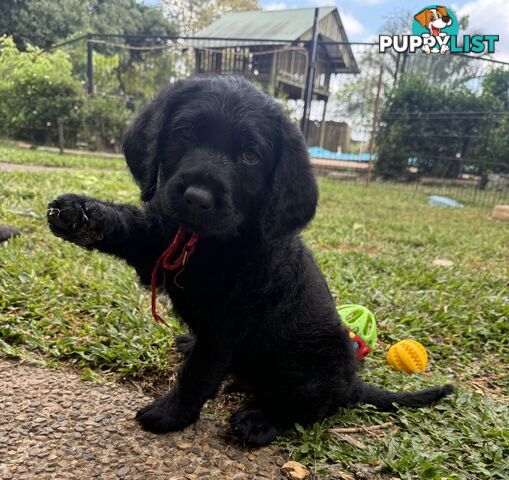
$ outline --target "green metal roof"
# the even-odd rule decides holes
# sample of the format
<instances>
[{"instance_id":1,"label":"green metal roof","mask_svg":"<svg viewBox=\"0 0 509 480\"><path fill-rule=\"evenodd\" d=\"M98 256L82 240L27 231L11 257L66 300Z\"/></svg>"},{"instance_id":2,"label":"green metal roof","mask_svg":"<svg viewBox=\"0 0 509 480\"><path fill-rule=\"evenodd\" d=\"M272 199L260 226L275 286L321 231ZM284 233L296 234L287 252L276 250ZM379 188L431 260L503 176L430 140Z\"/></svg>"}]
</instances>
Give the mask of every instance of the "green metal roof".
<instances>
[{"instance_id":1,"label":"green metal roof","mask_svg":"<svg viewBox=\"0 0 509 480\"><path fill-rule=\"evenodd\" d=\"M234 12L225 15L195 34L198 37L246 39L292 41L296 40L306 32L312 28L315 8L303 8L297 9L270 11L256 11ZM335 7L320 7L319 12L319 20L334 11Z\"/></svg>"}]
</instances>

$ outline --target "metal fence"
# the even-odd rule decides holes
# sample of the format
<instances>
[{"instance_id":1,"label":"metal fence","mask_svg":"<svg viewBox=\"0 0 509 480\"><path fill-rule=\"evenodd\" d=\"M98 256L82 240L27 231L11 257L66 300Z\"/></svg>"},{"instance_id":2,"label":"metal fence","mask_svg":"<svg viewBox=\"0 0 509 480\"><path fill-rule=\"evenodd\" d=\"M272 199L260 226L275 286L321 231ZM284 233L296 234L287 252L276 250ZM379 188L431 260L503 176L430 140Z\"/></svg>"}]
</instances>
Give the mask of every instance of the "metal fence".
<instances>
[{"instance_id":1,"label":"metal fence","mask_svg":"<svg viewBox=\"0 0 509 480\"><path fill-rule=\"evenodd\" d=\"M65 119L50 125L28 126L20 130L22 139L35 143L55 144L62 147L120 152L120 140L125 126L142 105L146 104L164 84L198 73L241 74L276 97L296 122L303 123L303 112L309 120L305 130L311 156L317 171L340 181L355 182L364 185L380 182L405 191L444 194L464 202L490 206L497 202L509 202L509 155L492 154L490 147L509 122L507 103L502 107L480 103L484 80L496 69L507 71L509 65L482 57L464 55L380 54L377 45L369 43L344 44L316 39L316 49L328 51L334 46L352 64L339 73L330 72L319 62L314 63L312 42L205 38L107 35L89 34L53 48L67 53L72 65L74 77L82 84L83 94L79 108L86 113L81 119ZM427 104L417 95L415 102L398 107L394 100L397 89L413 79L426 88L439 88L444 92L463 92L465 107L456 111L447 103ZM398 153L400 175L382 176L376 167L388 155L384 148L388 138L395 137L398 131L400 146ZM311 81L314 95L306 95Z\"/></svg>"}]
</instances>

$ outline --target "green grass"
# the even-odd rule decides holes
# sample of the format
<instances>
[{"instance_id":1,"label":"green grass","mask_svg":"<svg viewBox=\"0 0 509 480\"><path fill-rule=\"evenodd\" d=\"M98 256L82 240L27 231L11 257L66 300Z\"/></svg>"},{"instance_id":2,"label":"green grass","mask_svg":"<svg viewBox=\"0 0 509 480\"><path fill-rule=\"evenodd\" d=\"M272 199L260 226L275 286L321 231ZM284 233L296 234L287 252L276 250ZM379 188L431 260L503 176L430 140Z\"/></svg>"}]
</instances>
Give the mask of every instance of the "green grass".
<instances>
[{"instance_id":1,"label":"green grass","mask_svg":"<svg viewBox=\"0 0 509 480\"><path fill-rule=\"evenodd\" d=\"M451 381L460 385L457 395L434 406L417 410L404 409L392 414L380 413L367 406L344 410L323 423L285 435L279 442L296 459L310 465L317 474L334 477L336 471L362 472L368 478L403 478L462 479L507 478L509 451L509 299L507 277L509 269L509 225L489 219L486 211L477 208L445 209L427 206L425 194L406 195L377 185L367 188L322 179L319 214L304 236L315 254L338 304L354 302L372 308L378 320L380 335L377 349L362 363L361 374L366 379L390 389L414 389ZM137 190L125 171L104 172L83 170L41 173L0 172L0 222L19 226L24 234L0 247L0 350L3 354L52 363L74 364L89 376L107 373L123 376L143 375L173 367L168 351L173 337L150 319L148 292L136 285L134 273L121 262L100 254L87 252L50 235L45 222L46 203L59 193L74 192L117 201L137 202ZM426 374L408 375L391 371L383 360L387 346L405 337L420 340L430 353L430 364ZM393 425L375 434L350 434L364 445L355 446L342 435L328 431L333 427L376 424L389 421ZM40 161L39 152L23 152L24 163ZM453 260L452 268L432 266L435 258ZM92 165L79 158L80 167Z\"/></svg>"},{"instance_id":2,"label":"green grass","mask_svg":"<svg viewBox=\"0 0 509 480\"><path fill-rule=\"evenodd\" d=\"M81 168L89 169L122 170L126 170L125 161L119 158L106 158L88 155L74 155L49 152L43 150L21 149L6 143L4 144L0 143L0 162L15 164L32 165L54 167Z\"/></svg>"}]
</instances>

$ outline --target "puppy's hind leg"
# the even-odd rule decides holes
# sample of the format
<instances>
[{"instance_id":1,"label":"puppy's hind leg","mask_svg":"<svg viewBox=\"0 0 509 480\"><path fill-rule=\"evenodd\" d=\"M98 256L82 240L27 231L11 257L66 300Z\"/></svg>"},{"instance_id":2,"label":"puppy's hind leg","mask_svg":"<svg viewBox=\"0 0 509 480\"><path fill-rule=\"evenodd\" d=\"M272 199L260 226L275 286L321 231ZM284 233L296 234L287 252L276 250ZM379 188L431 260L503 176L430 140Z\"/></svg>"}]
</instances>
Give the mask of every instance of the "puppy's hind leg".
<instances>
[{"instance_id":1,"label":"puppy's hind leg","mask_svg":"<svg viewBox=\"0 0 509 480\"><path fill-rule=\"evenodd\" d=\"M261 446L266 445L272 442L280 435L286 431L287 427L277 424L263 409L252 409L246 408L233 413L230 419L230 427L235 436L244 444L252 446Z\"/></svg>"},{"instance_id":2,"label":"puppy's hind leg","mask_svg":"<svg viewBox=\"0 0 509 480\"><path fill-rule=\"evenodd\" d=\"M247 408L234 413L230 419L230 425L233 432L241 442L249 445L258 446L269 444L279 436L292 428L297 423L308 426L316 421L321 421L330 413L331 399L326 396L320 397L308 393L306 388L302 393L293 388L291 396L286 396L282 393L274 394L269 403L264 403L261 408Z\"/></svg>"}]
</instances>

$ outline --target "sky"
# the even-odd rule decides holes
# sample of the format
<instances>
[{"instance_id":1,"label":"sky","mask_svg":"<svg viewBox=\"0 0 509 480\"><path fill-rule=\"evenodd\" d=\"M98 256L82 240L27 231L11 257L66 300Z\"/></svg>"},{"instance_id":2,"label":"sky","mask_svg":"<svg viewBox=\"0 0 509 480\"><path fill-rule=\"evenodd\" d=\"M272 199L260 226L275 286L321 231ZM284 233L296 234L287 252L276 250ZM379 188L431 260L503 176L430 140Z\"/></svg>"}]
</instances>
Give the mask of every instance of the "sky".
<instances>
[{"instance_id":1,"label":"sky","mask_svg":"<svg viewBox=\"0 0 509 480\"><path fill-rule=\"evenodd\" d=\"M399 12L408 11L417 13L428 5L434 5L436 0L339 0L335 4L334 0L259 0L260 5L264 10L268 10L322 6L337 6L350 41L371 41L374 36L379 34L381 26L388 17L397 17ZM446 1L438 4L450 7L459 17L468 14L470 23L469 30L490 34L496 34L500 35L500 40L496 45L496 51L494 58L509 61L509 0L454 0L450 3Z\"/></svg>"},{"instance_id":2,"label":"sky","mask_svg":"<svg viewBox=\"0 0 509 480\"><path fill-rule=\"evenodd\" d=\"M258 0L262 10L275 10L295 8L323 6L337 6L350 41L373 41L376 35L383 33L379 30L388 17L396 17L402 12L418 12L428 5L435 5L437 1L453 10L458 17L468 15L470 24L468 30L488 34L499 35L500 39L496 46L496 51L494 58L509 62L509 11L508 0L452 0L450 4L449 1L431 0L336 0L277 0ZM158 4L162 0L140 0L147 4Z\"/></svg>"}]
</instances>

